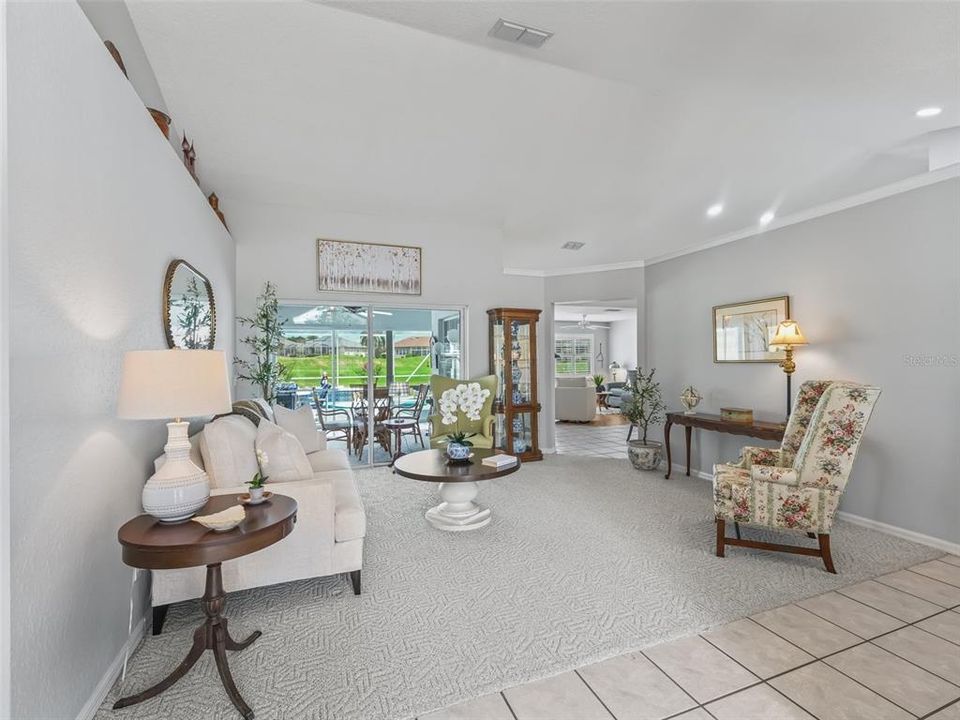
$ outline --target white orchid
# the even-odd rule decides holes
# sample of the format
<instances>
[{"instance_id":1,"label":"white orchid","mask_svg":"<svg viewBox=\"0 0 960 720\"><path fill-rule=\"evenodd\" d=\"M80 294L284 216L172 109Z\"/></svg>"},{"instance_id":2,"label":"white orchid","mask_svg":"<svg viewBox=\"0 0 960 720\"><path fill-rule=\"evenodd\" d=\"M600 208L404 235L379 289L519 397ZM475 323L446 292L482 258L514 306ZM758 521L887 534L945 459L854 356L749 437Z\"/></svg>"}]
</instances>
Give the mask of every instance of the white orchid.
<instances>
[{"instance_id":1,"label":"white orchid","mask_svg":"<svg viewBox=\"0 0 960 720\"><path fill-rule=\"evenodd\" d=\"M261 468L268 464L269 460L268 455L266 451L261 449L256 449L256 455L257 461Z\"/></svg>"},{"instance_id":2,"label":"white orchid","mask_svg":"<svg viewBox=\"0 0 960 720\"><path fill-rule=\"evenodd\" d=\"M479 383L474 382L466 384L460 384L443 392L440 398L439 405L441 420L444 425L455 425L458 421L458 411L463 412L468 420L476 421L481 419L481 411L486 400L490 395L490 391L481 387Z\"/></svg>"}]
</instances>

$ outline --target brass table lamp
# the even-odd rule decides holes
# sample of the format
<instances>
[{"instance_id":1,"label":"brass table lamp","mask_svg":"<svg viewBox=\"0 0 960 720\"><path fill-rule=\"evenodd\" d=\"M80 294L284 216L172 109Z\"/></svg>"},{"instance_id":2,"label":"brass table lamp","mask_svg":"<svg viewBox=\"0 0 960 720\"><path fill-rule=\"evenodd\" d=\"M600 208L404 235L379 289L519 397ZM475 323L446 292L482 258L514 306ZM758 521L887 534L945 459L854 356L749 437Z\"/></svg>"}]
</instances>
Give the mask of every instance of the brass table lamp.
<instances>
[{"instance_id":1,"label":"brass table lamp","mask_svg":"<svg viewBox=\"0 0 960 720\"><path fill-rule=\"evenodd\" d=\"M787 417L790 418L792 393L791 386L791 377L796 368L796 364L793 360L793 347L808 345L807 341L801 331L797 322L793 320L787 319L778 324L774 338L770 342L771 349L783 349L786 357L779 364L787 376Z\"/></svg>"}]
</instances>

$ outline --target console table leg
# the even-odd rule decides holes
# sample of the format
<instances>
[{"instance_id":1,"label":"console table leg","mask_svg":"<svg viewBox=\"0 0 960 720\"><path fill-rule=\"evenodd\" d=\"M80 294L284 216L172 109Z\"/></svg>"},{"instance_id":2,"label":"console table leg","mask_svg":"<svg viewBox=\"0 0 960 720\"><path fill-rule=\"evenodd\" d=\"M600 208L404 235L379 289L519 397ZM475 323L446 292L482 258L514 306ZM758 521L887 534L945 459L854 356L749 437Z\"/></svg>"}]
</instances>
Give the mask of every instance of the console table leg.
<instances>
[{"instance_id":1,"label":"console table leg","mask_svg":"<svg viewBox=\"0 0 960 720\"><path fill-rule=\"evenodd\" d=\"M670 431L672 427L672 423L668 418L664 427L664 441L666 456L667 471L665 475L665 479L669 479L672 471L672 461L670 441Z\"/></svg>"},{"instance_id":2,"label":"console table leg","mask_svg":"<svg viewBox=\"0 0 960 720\"><path fill-rule=\"evenodd\" d=\"M158 695L173 685L187 673L201 656L206 648L206 626L201 626L195 631L193 644L188 654L172 673L155 685L140 693L120 699L113 704L113 709L118 709L142 702Z\"/></svg>"},{"instance_id":3,"label":"console table leg","mask_svg":"<svg viewBox=\"0 0 960 720\"><path fill-rule=\"evenodd\" d=\"M226 654L226 632L224 627L218 624L213 627L213 650L218 671L223 685L233 704L246 720L252 720L254 713L241 696L235 684L229 669Z\"/></svg>"},{"instance_id":4,"label":"console table leg","mask_svg":"<svg viewBox=\"0 0 960 720\"><path fill-rule=\"evenodd\" d=\"M684 427L685 433L686 455L686 461L687 465L686 476L690 477L691 467L691 447L692 427L688 425Z\"/></svg>"}]
</instances>

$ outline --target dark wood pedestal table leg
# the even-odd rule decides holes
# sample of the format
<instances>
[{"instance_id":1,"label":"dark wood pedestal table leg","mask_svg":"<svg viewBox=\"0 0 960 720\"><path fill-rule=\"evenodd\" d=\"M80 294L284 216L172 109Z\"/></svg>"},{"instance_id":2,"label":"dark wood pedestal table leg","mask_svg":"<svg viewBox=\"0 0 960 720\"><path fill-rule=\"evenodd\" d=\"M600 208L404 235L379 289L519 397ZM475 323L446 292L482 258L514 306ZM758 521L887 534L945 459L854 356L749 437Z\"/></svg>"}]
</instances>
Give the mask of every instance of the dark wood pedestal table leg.
<instances>
[{"instance_id":1,"label":"dark wood pedestal table leg","mask_svg":"<svg viewBox=\"0 0 960 720\"><path fill-rule=\"evenodd\" d=\"M173 685L189 671L206 649L213 651L220 678L233 704L246 720L254 719L254 713L241 696L234 682L228 665L226 651L237 651L245 649L261 635L261 631L254 631L245 641L237 642L228 634L227 619L222 616L226 598L222 584L221 563L215 563L207 566L205 591L200 603L206 616L205 622L195 630L193 645L185 658L169 676L152 687L138 694L118 700L113 707L118 709L142 702L158 695Z\"/></svg>"}]
</instances>

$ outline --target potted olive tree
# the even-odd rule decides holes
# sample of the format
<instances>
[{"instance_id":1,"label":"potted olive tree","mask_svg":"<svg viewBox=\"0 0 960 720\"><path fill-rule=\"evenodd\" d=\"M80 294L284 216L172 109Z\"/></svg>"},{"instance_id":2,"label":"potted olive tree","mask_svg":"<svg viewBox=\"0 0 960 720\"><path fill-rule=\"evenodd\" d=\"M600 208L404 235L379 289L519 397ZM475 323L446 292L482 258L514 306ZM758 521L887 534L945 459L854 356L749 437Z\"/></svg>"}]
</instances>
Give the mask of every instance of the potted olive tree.
<instances>
[{"instance_id":1,"label":"potted olive tree","mask_svg":"<svg viewBox=\"0 0 960 720\"><path fill-rule=\"evenodd\" d=\"M639 438L628 441L628 455L633 466L639 470L654 470L661 464L663 453L663 446L661 442L647 440L649 425L661 422L665 408L659 382L654 381L655 368L645 374L642 369L638 369L634 380L629 384L622 411L632 425L637 426Z\"/></svg>"}]
</instances>

